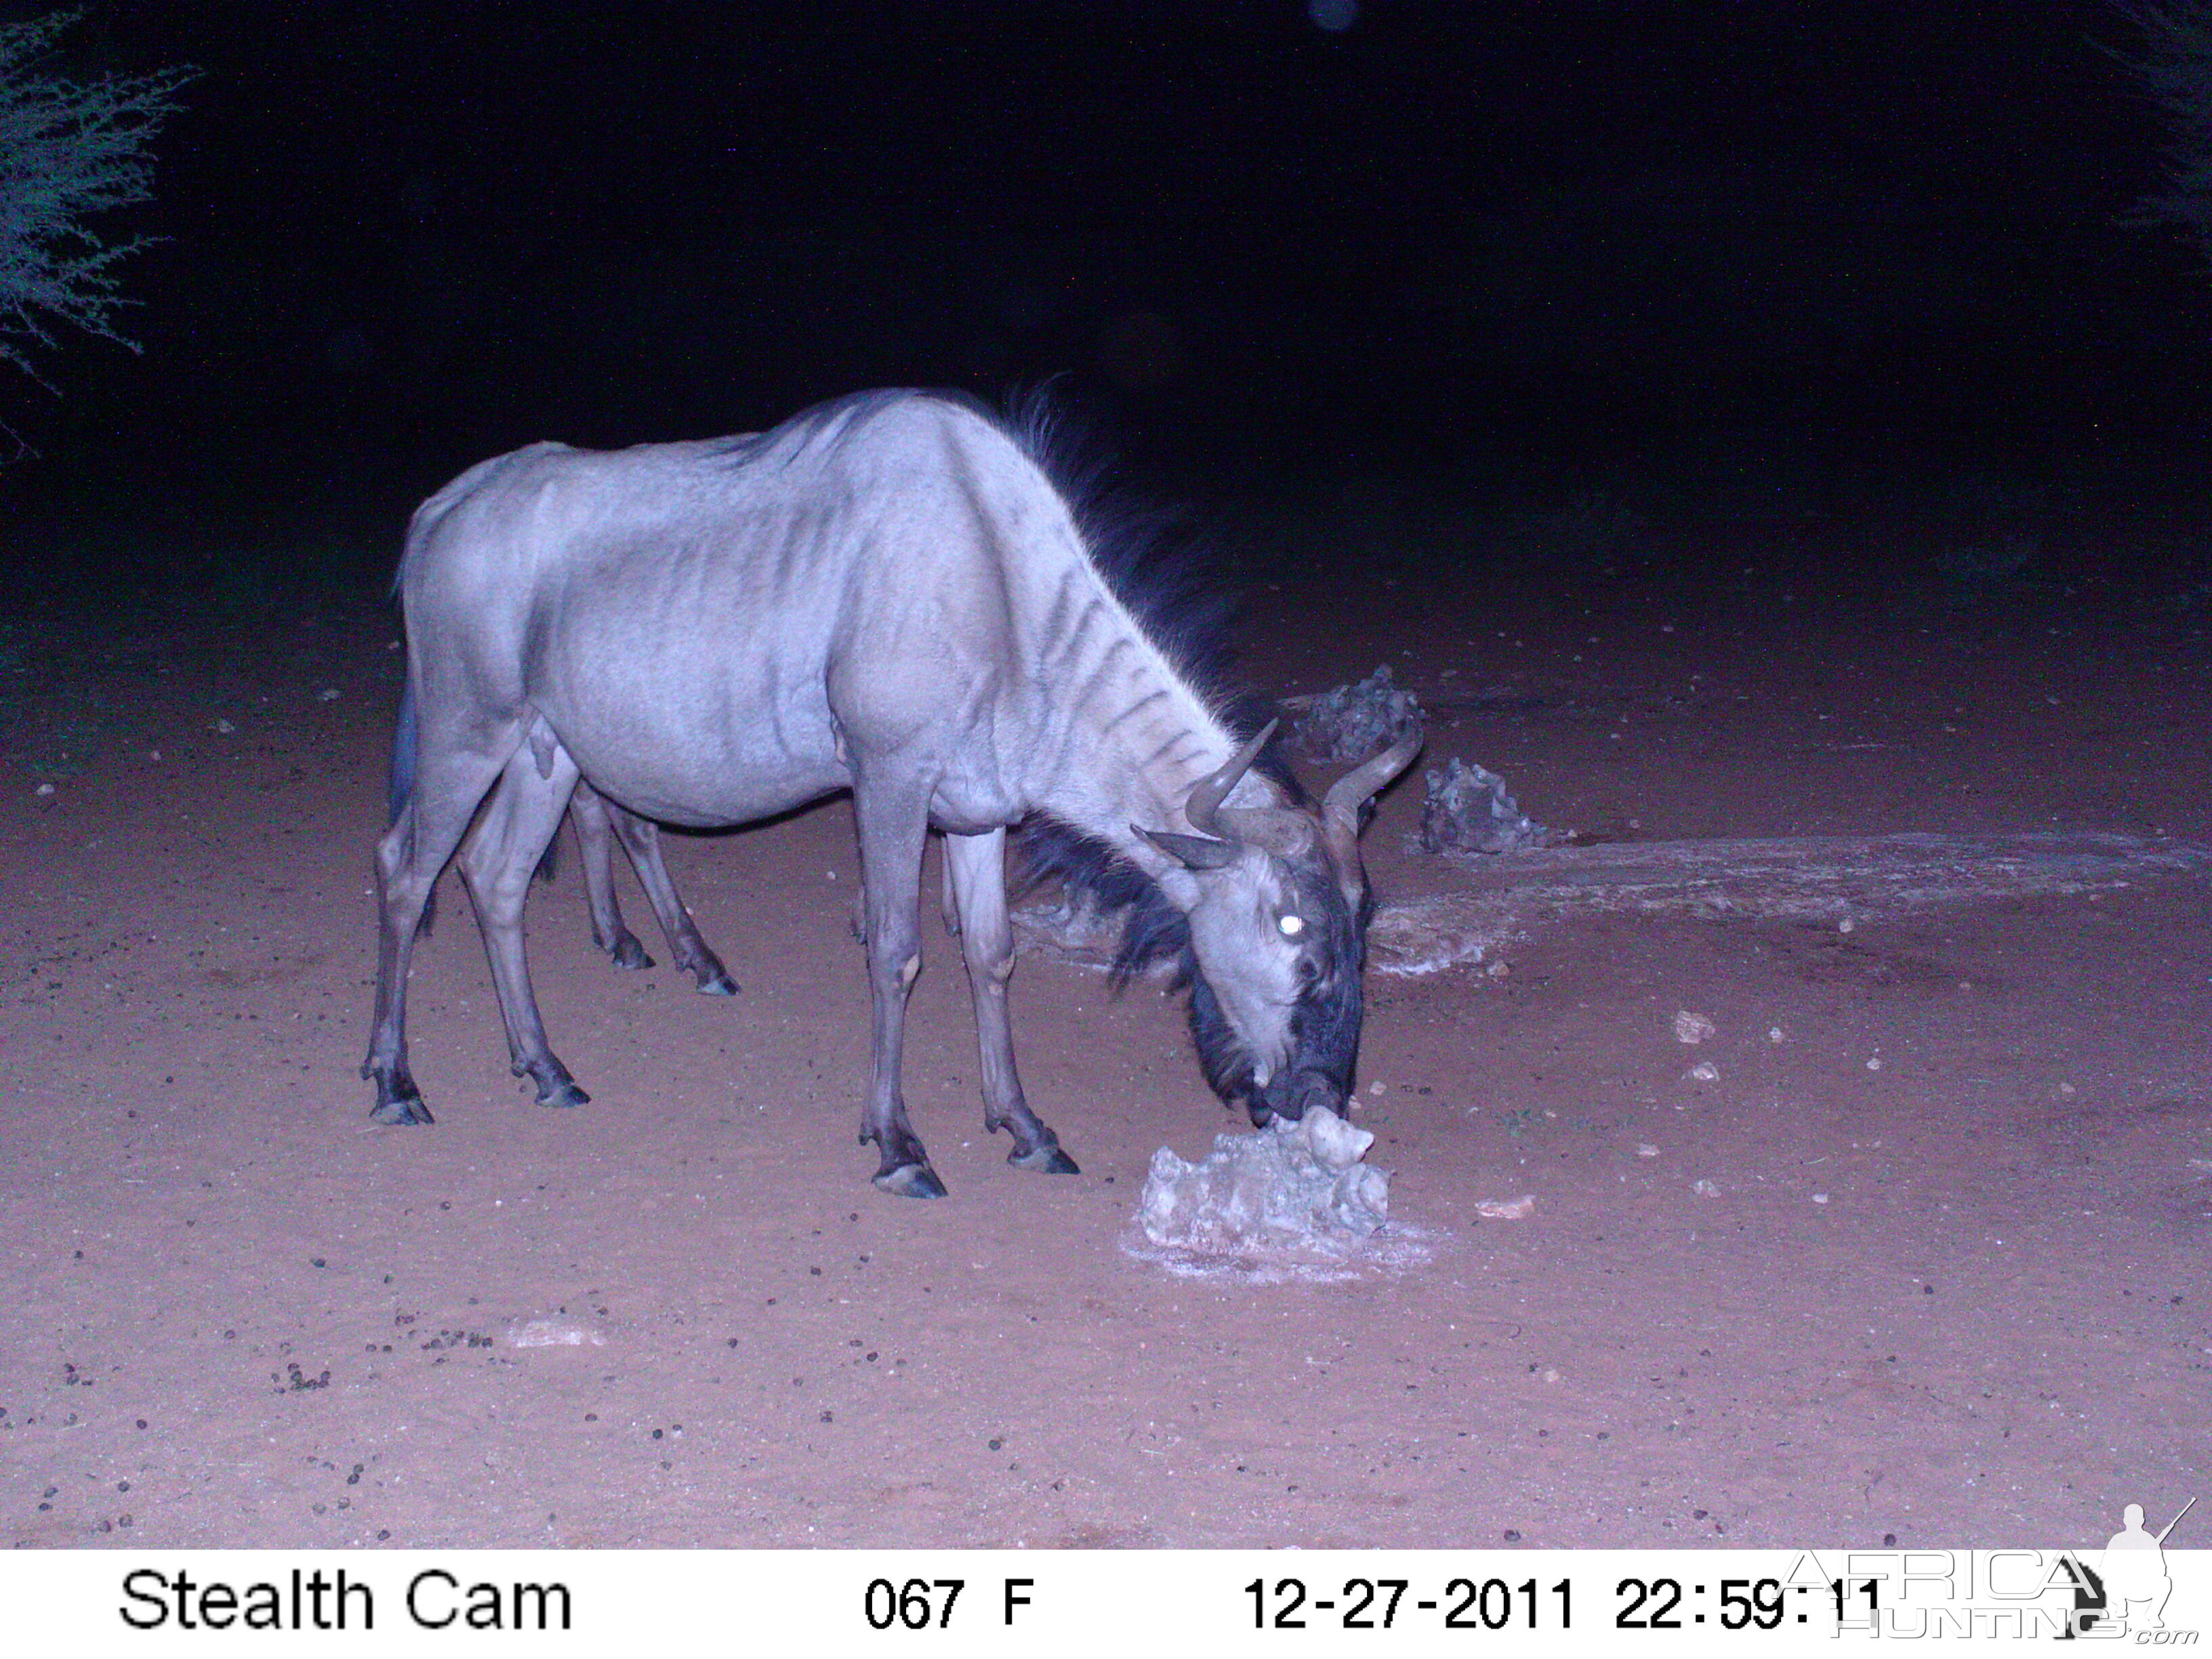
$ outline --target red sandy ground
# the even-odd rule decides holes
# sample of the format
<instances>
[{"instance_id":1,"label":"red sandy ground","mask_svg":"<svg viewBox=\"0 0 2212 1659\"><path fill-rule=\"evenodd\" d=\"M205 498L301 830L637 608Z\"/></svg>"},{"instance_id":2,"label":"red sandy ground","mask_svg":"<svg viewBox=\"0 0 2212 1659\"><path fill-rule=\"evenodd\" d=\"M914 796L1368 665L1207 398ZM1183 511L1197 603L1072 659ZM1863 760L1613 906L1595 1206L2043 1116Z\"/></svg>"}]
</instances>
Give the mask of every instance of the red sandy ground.
<instances>
[{"instance_id":1,"label":"red sandy ground","mask_svg":"<svg viewBox=\"0 0 2212 1659\"><path fill-rule=\"evenodd\" d=\"M359 1079L374 967L368 867L399 661L384 613L299 601L224 625L134 624L21 703L0 761L1 1249L12 1301L0 1358L0 1533L19 1546L1315 1546L2097 1545L2130 1500L2161 1516L2205 1488L2212 1438L2212 1128L2205 894L2177 878L2106 896L2000 902L1863 927L1594 916L1510 945L1510 972L1373 981L1359 1113L1431 1261L1327 1285L1175 1279L1122 1249L1152 1148L1199 1154L1231 1121L1202 1086L1176 1006L1058 961L1025 961L1015 1006L1029 1094L1085 1168L1065 1180L1012 1171L983 1133L958 954L934 937L910 1022L907 1098L953 1197L931 1205L878 1195L854 1134L867 1043L864 974L846 919L856 867L846 805L671 853L703 929L745 988L734 1002L692 994L624 877L627 907L662 967L624 975L590 949L574 861L532 901L533 966L556 1046L594 1097L577 1112L538 1109L508 1075L483 954L457 889L414 980L413 1056L437 1127L378 1128ZM2118 634L1834 624L1781 607L1758 629L1662 607L1444 606L1413 585L1263 591L1250 669L1276 690L1316 690L1389 661L1441 714L1429 758L1462 753L1503 773L1541 821L1641 839L2080 828L2212 835L2202 645L2178 629L2123 649ZM1441 891L1451 872L1401 850L1419 808L1418 777L1389 799L1368 842L1385 893ZM1452 696L1502 685L1546 699L1533 711L1450 715ZM1718 1036L1693 1051L1674 1039L1676 1010L1709 1014ZM523 1347L514 1333L541 1319L598 1340ZM1528 1194L1528 1219L1478 1220L1477 1201Z\"/></svg>"}]
</instances>

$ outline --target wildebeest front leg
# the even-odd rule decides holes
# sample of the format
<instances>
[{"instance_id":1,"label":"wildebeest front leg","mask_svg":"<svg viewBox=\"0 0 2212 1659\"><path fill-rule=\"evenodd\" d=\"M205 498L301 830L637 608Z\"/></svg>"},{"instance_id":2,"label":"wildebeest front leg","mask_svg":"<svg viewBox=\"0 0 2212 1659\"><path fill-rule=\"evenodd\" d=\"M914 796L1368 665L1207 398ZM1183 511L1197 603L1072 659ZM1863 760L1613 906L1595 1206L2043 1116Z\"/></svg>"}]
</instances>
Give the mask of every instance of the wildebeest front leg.
<instances>
[{"instance_id":1,"label":"wildebeest front leg","mask_svg":"<svg viewBox=\"0 0 2212 1659\"><path fill-rule=\"evenodd\" d=\"M1005 884L1005 830L972 836L949 834L945 836L945 863L974 1002L986 1109L986 1132L1009 1131L1015 1143L1007 1161L1016 1166L1053 1173L1078 1173L1078 1166L1060 1146L1055 1135L1027 1106L1016 1070L1006 990L1015 959Z\"/></svg>"},{"instance_id":2,"label":"wildebeest front leg","mask_svg":"<svg viewBox=\"0 0 2212 1659\"><path fill-rule=\"evenodd\" d=\"M918 918L920 866L927 831L927 786L912 781L879 781L863 775L855 781L854 799L860 833L866 918L866 941L873 1016L873 1068L860 1139L877 1144L881 1158L873 1182L886 1192L913 1197L939 1197L946 1194L907 1116L901 1088L903 1024L908 996L921 968Z\"/></svg>"},{"instance_id":3,"label":"wildebeest front leg","mask_svg":"<svg viewBox=\"0 0 2212 1659\"><path fill-rule=\"evenodd\" d=\"M714 951L707 945L678 892L663 861L657 825L610 802L602 803L616 835L620 838L670 945L677 966L693 975L700 993L734 996L739 988Z\"/></svg>"},{"instance_id":4,"label":"wildebeest front leg","mask_svg":"<svg viewBox=\"0 0 2212 1659\"><path fill-rule=\"evenodd\" d=\"M594 944L611 955L616 967L633 970L649 969L654 963L624 923L614 888L611 832L607 803L586 783L578 781L568 805L579 846Z\"/></svg>"},{"instance_id":5,"label":"wildebeest front leg","mask_svg":"<svg viewBox=\"0 0 2212 1659\"><path fill-rule=\"evenodd\" d=\"M522 927L523 912L535 867L557 828L578 777L574 763L563 750L554 750L550 775L543 777L526 748L512 757L460 854L460 866L477 914L508 1038L514 1073L533 1080L539 1105L572 1108L589 1099L552 1052L534 998L527 969Z\"/></svg>"}]
</instances>

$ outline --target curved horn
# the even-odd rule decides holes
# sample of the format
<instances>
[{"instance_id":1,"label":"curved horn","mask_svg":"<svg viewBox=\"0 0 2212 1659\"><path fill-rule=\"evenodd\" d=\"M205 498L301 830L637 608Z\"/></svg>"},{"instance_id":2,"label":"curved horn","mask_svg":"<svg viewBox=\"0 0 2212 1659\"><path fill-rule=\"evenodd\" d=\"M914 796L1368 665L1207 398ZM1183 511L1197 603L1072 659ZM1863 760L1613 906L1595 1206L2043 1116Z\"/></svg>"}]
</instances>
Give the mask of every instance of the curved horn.
<instances>
[{"instance_id":1,"label":"curved horn","mask_svg":"<svg viewBox=\"0 0 2212 1659\"><path fill-rule=\"evenodd\" d=\"M1347 884L1361 868L1357 852L1359 813L1364 804L1407 768L1421 749L1425 738L1423 728L1416 725L1395 743L1353 769L1329 788L1323 798L1321 817L1328 848Z\"/></svg>"},{"instance_id":2,"label":"curved horn","mask_svg":"<svg viewBox=\"0 0 2212 1659\"><path fill-rule=\"evenodd\" d=\"M1222 827L1216 816L1222 801L1241 780L1277 728L1279 720L1271 720L1238 750L1224 765L1194 783L1187 798L1184 813L1190 823L1201 832L1225 839L1237 839L1233 830Z\"/></svg>"}]
</instances>

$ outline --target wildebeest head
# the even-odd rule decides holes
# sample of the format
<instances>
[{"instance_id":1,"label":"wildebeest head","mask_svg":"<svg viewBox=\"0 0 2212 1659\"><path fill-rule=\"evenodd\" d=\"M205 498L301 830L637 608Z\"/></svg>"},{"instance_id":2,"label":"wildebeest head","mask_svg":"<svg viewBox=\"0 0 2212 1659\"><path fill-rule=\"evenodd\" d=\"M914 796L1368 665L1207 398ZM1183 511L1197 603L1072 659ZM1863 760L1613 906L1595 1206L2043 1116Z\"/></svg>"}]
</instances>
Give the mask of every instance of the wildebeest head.
<instances>
[{"instance_id":1,"label":"wildebeest head","mask_svg":"<svg viewBox=\"0 0 2212 1659\"><path fill-rule=\"evenodd\" d=\"M1314 1105L1344 1113L1352 1084L1363 1014L1364 939L1373 906L1356 842L1363 811L1372 797L1409 763L1422 744L1419 730L1404 737L1332 786L1318 810L1307 805L1231 808L1222 804L1275 730L1272 722L1224 766L1192 788L1184 813L1202 836L1143 830L1148 840L1195 874L1198 896L1187 913L1192 959L1189 1012L1193 1033L1207 1079L1225 1101L1242 1102L1256 1126L1277 1115L1296 1121Z\"/></svg>"}]
</instances>

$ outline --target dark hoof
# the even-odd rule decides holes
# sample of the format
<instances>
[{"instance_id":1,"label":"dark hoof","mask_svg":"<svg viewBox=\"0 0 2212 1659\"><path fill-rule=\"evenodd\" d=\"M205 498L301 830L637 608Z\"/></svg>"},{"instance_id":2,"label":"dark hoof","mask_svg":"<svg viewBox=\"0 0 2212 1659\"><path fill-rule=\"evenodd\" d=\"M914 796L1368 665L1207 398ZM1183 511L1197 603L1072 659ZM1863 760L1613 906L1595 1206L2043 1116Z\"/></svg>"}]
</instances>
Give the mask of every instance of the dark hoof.
<instances>
[{"instance_id":1,"label":"dark hoof","mask_svg":"<svg viewBox=\"0 0 2212 1659\"><path fill-rule=\"evenodd\" d=\"M614 965L619 969L633 971L648 969L654 966L654 961L634 936L624 935L612 948L611 954Z\"/></svg>"},{"instance_id":2,"label":"dark hoof","mask_svg":"<svg viewBox=\"0 0 2212 1659\"><path fill-rule=\"evenodd\" d=\"M1080 1173L1079 1166L1057 1145L1045 1144L1024 1152L1017 1151L1009 1154L1007 1163L1013 1167L1053 1175L1073 1175Z\"/></svg>"},{"instance_id":3,"label":"dark hoof","mask_svg":"<svg viewBox=\"0 0 2212 1659\"><path fill-rule=\"evenodd\" d=\"M902 1165L895 1170L875 1176L872 1182L879 1189L894 1195L920 1199L941 1198L948 1195L947 1190L933 1170L927 1164Z\"/></svg>"},{"instance_id":4,"label":"dark hoof","mask_svg":"<svg viewBox=\"0 0 2212 1659\"><path fill-rule=\"evenodd\" d=\"M381 1124L395 1126L432 1125L435 1119L419 1095L380 1102L371 1111L372 1121Z\"/></svg>"},{"instance_id":5,"label":"dark hoof","mask_svg":"<svg viewBox=\"0 0 2212 1659\"><path fill-rule=\"evenodd\" d=\"M565 1079L550 1089L542 1089L535 1103L542 1107L562 1108L574 1108L588 1103L590 1096L572 1080Z\"/></svg>"},{"instance_id":6,"label":"dark hoof","mask_svg":"<svg viewBox=\"0 0 2212 1659\"><path fill-rule=\"evenodd\" d=\"M736 996L738 993L738 985L725 970L718 968L709 972L700 975L696 988L701 994L720 996Z\"/></svg>"}]
</instances>

